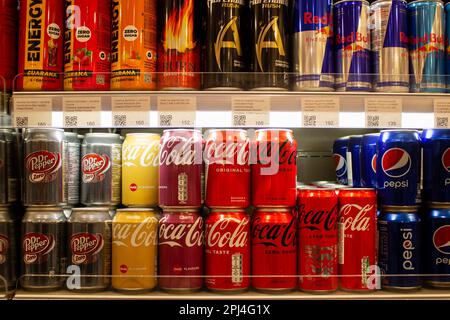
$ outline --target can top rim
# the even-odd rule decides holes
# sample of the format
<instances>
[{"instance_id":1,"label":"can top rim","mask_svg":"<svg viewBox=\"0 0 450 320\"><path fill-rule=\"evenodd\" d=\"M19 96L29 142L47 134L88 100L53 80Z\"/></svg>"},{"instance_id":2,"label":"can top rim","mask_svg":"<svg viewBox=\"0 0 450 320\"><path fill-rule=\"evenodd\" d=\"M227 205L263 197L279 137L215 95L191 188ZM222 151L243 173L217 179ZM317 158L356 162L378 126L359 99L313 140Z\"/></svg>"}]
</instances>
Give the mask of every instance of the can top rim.
<instances>
[{"instance_id":1,"label":"can top rim","mask_svg":"<svg viewBox=\"0 0 450 320\"><path fill-rule=\"evenodd\" d=\"M124 208L116 209L116 212L145 212L152 211L150 212L155 212L159 211L155 208L150 207L146 208Z\"/></svg>"},{"instance_id":2,"label":"can top rim","mask_svg":"<svg viewBox=\"0 0 450 320\"><path fill-rule=\"evenodd\" d=\"M375 191L375 188L361 187L360 188L356 187L345 187L347 188L338 189L341 191Z\"/></svg>"},{"instance_id":3,"label":"can top rim","mask_svg":"<svg viewBox=\"0 0 450 320\"><path fill-rule=\"evenodd\" d=\"M46 132L50 131L52 132L56 131L59 132L64 132L64 130L60 128L27 128L25 131L26 133L31 132Z\"/></svg>"},{"instance_id":4,"label":"can top rim","mask_svg":"<svg viewBox=\"0 0 450 320\"><path fill-rule=\"evenodd\" d=\"M354 0L339 0L341 1L337 1L337 2L333 4L335 5L346 2L356 1ZM365 4L369 4L370 3L366 0L356 0L358 1Z\"/></svg>"},{"instance_id":5,"label":"can top rim","mask_svg":"<svg viewBox=\"0 0 450 320\"><path fill-rule=\"evenodd\" d=\"M182 131L187 132L185 131L190 132L196 132L200 133L202 132L198 129L187 129L179 128L176 128L172 129L167 129L163 130L163 133L168 132L178 132Z\"/></svg>"},{"instance_id":6,"label":"can top rim","mask_svg":"<svg viewBox=\"0 0 450 320\"><path fill-rule=\"evenodd\" d=\"M234 212L245 212L245 209L243 208L236 208L230 209L232 208L226 209L228 208L223 209L219 208L210 208L210 212L212 213L221 212L227 213Z\"/></svg>"},{"instance_id":7,"label":"can top rim","mask_svg":"<svg viewBox=\"0 0 450 320\"><path fill-rule=\"evenodd\" d=\"M364 134L363 137L368 136L378 136L381 134L379 133L366 133L368 134Z\"/></svg>"},{"instance_id":8,"label":"can top rim","mask_svg":"<svg viewBox=\"0 0 450 320\"><path fill-rule=\"evenodd\" d=\"M381 130L380 133L385 132L415 132L419 133L419 130L413 129L384 129L386 130Z\"/></svg>"},{"instance_id":9,"label":"can top rim","mask_svg":"<svg viewBox=\"0 0 450 320\"><path fill-rule=\"evenodd\" d=\"M428 208L433 209L450 209L450 203L446 203L431 202L427 204Z\"/></svg>"},{"instance_id":10,"label":"can top rim","mask_svg":"<svg viewBox=\"0 0 450 320\"><path fill-rule=\"evenodd\" d=\"M78 133L74 132L69 132L65 131L64 134L64 135L69 136L78 137Z\"/></svg>"},{"instance_id":11,"label":"can top rim","mask_svg":"<svg viewBox=\"0 0 450 320\"><path fill-rule=\"evenodd\" d=\"M174 207L165 207L167 208L163 208L163 213L175 213L192 212L197 212L197 213L201 211L201 209L199 208L192 208Z\"/></svg>"},{"instance_id":12,"label":"can top rim","mask_svg":"<svg viewBox=\"0 0 450 320\"><path fill-rule=\"evenodd\" d=\"M85 137L116 137L120 138L120 135L115 133L101 133L95 132L85 133Z\"/></svg>"},{"instance_id":13,"label":"can top rim","mask_svg":"<svg viewBox=\"0 0 450 320\"><path fill-rule=\"evenodd\" d=\"M126 137L131 136L158 136L159 138L160 134L156 133L147 133L143 132L141 133L128 133L127 132Z\"/></svg>"},{"instance_id":14,"label":"can top rim","mask_svg":"<svg viewBox=\"0 0 450 320\"><path fill-rule=\"evenodd\" d=\"M255 132L272 131L286 131L292 133L293 131L292 129L280 128L261 128L263 129L259 129L255 130Z\"/></svg>"},{"instance_id":15,"label":"can top rim","mask_svg":"<svg viewBox=\"0 0 450 320\"><path fill-rule=\"evenodd\" d=\"M243 132L247 133L247 130L246 129L234 128L215 128L213 129L207 129L206 132L210 132L227 131L232 131Z\"/></svg>"},{"instance_id":16,"label":"can top rim","mask_svg":"<svg viewBox=\"0 0 450 320\"><path fill-rule=\"evenodd\" d=\"M46 211L58 211L63 212L63 208L58 206L50 205L31 205L26 208L26 212L30 212L31 211L35 212Z\"/></svg>"},{"instance_id":17,"label":"can top rim","mask_svg":"<svg viewBox=\"0 0 450 320\"><path fill-rule=\"evenodd\" d=\"M411 4L422 2L425 2L425 0L413 0L415 1L408 2L408 5ZM444 4L444 1L442 0L426 0L428 2L436 2Z\"/></svg>"},{"instance_id":18,"label":"can top rim","mask_svg":"<svg viewBox=\"0 0 450 320\"><path fill-rule=\"evenodd\" d=\"M109 211L112 209L109 207L104 207L98 206L100 207L88 207L72 208L72 212L79 211L86 211L90 212L95 211Z\"/></svg>"},{"instance_id":19,"label":"can top rim","mask_svg":"<svg viewBox=\"0 0 450 320\"><path fill-rule=\"evenodd\" d=\"M254 210L256 211L275 212L290 212L292 211L292 207L279 207L281 208L273 207L258 207Z\"/></svg>"}]
</instances>

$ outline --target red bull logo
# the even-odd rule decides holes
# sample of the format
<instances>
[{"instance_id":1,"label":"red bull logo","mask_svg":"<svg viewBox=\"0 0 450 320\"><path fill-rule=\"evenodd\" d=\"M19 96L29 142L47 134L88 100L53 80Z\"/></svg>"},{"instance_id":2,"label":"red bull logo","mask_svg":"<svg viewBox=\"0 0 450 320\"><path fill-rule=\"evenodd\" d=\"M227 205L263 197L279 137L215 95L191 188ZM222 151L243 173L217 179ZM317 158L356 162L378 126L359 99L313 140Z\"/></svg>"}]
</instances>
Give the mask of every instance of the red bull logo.
<instances>
[{"instance_id":1,"label":"red bull logo","mask_svg":"<svg viewBox=\"0 0 450 320\"><path fill-rule=\"evenodd\" d=\"M314 15L314 13L310 12L304 12L303 15L303 20L304 24L312 24L319 25L317 24L324 25L332 25L333 23L332 17L331 13L325 13L325 15L321 16Z\"/></svg>"},{"instance_id":2,"label":"red bull logo","mask_svg":"<svg viewBox=\"0 0 450 320\"><path fill-rule=\"evenodd\" d=\"M344 45L344 50L352 49L355 50L355 48L361 48L361 50L367 49L370 42L370 35L365 33L357 32L351 32L348 36L344 36L337 34L336 37L336 42L338 45L342 45L349 44L345 46ZM363 44L366 46L361 46L361 44Z\"/></svg>"}]
</instances>

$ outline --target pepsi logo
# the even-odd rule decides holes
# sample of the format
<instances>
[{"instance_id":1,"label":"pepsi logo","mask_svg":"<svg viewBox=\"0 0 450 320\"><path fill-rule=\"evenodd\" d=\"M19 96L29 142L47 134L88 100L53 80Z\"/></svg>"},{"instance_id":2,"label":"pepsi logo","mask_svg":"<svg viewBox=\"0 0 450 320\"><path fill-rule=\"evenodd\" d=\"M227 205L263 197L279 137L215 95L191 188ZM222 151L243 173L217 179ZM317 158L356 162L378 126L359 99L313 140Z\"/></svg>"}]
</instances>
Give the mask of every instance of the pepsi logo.
<instances>
[{"instance_id":1,"label":"pepsi logo","mask_svg":"<svg viewBox=\"0 0 450 320\"><path fill-rule=\"evenodd\" d=\"M450 225L444 225L439 228L434 232L433 237L433 243L436 249L440 252L446 254L450 254Z\"/></svg>"},{"instance_id":2,"label":"pepsi logo","mask_svg":"<svg viewBox=\"0 0 450 320\"><path fill-rule=\"evenodd\" d=\"M377 156L378 155L374 154L371 161L371 167L374 173L376 173L376 168Z\"/></svg>"},{"instance_id":3,"label":"pepsi logo","mask_svg":"<svg viewBox=\"0 0 450 320\"><path fill-rule=\"evenodd\" d=\"M411 165L411 158L408 152L403 149L399 148L392 148L387 150L382 157L381 162L381 166L384 173L388 176L392 178L399 178L404 176L410 171Z\"/></svg>"},{"instance_id":4,"label":"pepsi logo","mask_svg":"<svg viewBox=\"0 0 450 320\"><path fill-rule=\"evenodd\" d=\"M337 177L341 177L345 175L347 171L347 165L346 160L342 155L338 154L333 154L333 158L335 162L336 170L336 175Z\"/></svg>"},{"instance_id":5,"label":"pepsi logo","mask_svg":"<svg viewBox=\"0 0 450 320\"><path fill-rule=\"evenodd\" d=\"M449 172L450 172L450 148L447 148L444 152L442 156L442 164L446 171Z\"/></svg>"}]
</instances>

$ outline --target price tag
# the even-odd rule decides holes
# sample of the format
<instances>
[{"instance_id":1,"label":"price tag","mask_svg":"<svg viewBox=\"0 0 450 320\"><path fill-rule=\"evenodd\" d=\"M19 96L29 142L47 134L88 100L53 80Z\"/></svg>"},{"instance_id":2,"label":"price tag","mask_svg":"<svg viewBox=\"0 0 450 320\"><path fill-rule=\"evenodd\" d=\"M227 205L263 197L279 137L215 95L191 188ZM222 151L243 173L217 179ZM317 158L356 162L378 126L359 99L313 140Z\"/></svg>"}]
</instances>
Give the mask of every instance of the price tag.
<instances>
[{"instance_id":1,"label":"price tag","mask_svg":"<svg viewBox=\"0 0 450 320\"><path fill-rule=\"evenodd\" d=\"M158 126L163 127L167 127L188 126L192 127L195 126L197 101L195 97L159 96L157 100L158 118Z\"/></svg>"},{"instance_id":2,"label":"price tag","mask_svg":"<svg viewBox=\"0 0 450 320\"><path fill-rule=\"evenodd\" d=\"M149 96L134 96L132 97L112 97L112 119L114 127L148 127L150 123L150 115L151 105Z\"/></svg>"},{"instance_id":3,"label":"price tag","mask_svg":"<svg viewBox=\"0 0 450 320\"><path fill-rule=\"evenodd\" d=\"M63 123L65 127L93 127L101 125L101 97L63 97Z\"/></svg>"},{"instance_id":4,"label":"price tag","mask_svg":"<svg viewBox=\"0 0 450 320\"><path fill-rule=\"evenodd\" d=\"M340 110L339 103L339 98L335 97L301 97L302 117L302 127L339 127L339 114Z\"/></svg>"},{"instance_id":5,"label":"price tag","mask_svg":"<svg viewBox=\"0 0 450 320\"><path fill-rule=\"evenodd\" d=\"M434 124L435 128L448 128L450 127L449 123L450 113L450 99L437 99L435 100L434 101Z\"/></svg>"},{"instance_id":6,"label":"price tag","mask_svg":"<svg viewBox=\"0 0 450 320\"><path fill-rule=\"evenodd\" d=\"M249 97L232 97L232 122L233 126L269 126L270 118L270 97L247 96Z\"/></svg>"},{"instance_id":7,"label":"price tag","mask_svg":"<svg viewBox=\"0 0 450 320\"><path fill-rule=\"evenodd\" d=\"M398 98L365 98L365 126L368 128L396 128L402 126L402 99Z\"/></svg>"},{"instance_id":8,"label":"price tag","mask_svg":"<svg viewBox=\"0 0 450 320\"><path fill-rule=\"evenodd\" d=\"M14 115L13 124L17 127L21 128L26 127L52 127L52 98L26 97L14 97Z\"/></svg>"}]
</instances>

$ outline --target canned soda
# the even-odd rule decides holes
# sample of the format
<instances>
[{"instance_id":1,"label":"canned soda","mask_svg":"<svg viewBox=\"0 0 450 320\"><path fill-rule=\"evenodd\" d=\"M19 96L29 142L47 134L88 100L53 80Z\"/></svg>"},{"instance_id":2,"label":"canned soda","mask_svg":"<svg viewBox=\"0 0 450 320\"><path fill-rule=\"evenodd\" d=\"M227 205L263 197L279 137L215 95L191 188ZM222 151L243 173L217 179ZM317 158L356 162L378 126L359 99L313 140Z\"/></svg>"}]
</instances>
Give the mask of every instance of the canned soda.
<instances>
[{"instance_id":1,"label":"canned soda","mask_svg":"<svg viewBox=\"0 0 450 320\"><path fill-rule=\"evenodd\" d=\"M446 60L445 64L446 68L446 78L447 92L450 92L450 40L450 4L446 0L445 9L445 15L446 19L445 30L445 50Z\"/></svg>"},{"instance_id":2,"label":"canned soda","mask_svg":"<svg viewBox=\"0 0 450 320\"><path fill-rule=\"evenodd\" d=\"M358 188L362 186L361 181L361 163L360 159L362 139L362 135L354 135L349 137L348 145L347 150L347 158L346 158L348 166L348 185Z\"/></svg>"},{"instance_id":3,"label":"canned soda","mask_svg":"<svg viewBox=\"0 0 450 320\"><path fill-rule=\"evenodd\" d=\"M87 133L82 143L81 174L81 203L88 205L116 205L121 203L121 160L122 142L118 134L102 133Z\"/></svg>"},{"instance_id":4,"label":"canned soda","mask_svg":"<svg viewBox=\"0 0 450 320\"><path fill-rule=\"evenodd\" d=\"M157 23L156 18L157 14L157 0L112 0L112 7L111 48L111 88L114 90L152 90L156 89L157 45Z\"/></svg>"},{"instance_id":5,"label":"canned soda","mask_svg":"<svg viewBox=\"0 0 450 320\"><path fill-rule=\"evenodd\" d=\"M79 203L80 185L80 147L81 145L77 133L71 132L64 132L65 152L63 161L66 163L65 167L67 170L65 177L65 187L64 189L67 194L67 205L75 205Z\"/></svg>"},{"instance_id":6,"label":"canned soda","mask_svg":"<svg viewBox=\"0 0 450 320\"><path fill-rule=\"evenodd\" d=\"M377 150L377 144L379 137L379 133L374 133L372 134L366 134L362 136L360 156L361 182L362 187L376 188L377 179L376 172Z\"/></svg>"},{"instance_id":7,"label":"canned soda","mask_svg":"<svg viewBox=\"0 0 450 320\"><path fill-rule=\"evenodd\" d=\"M64 2L60 0L49 0L45 1L27 0L20 1L19 50L19 59L18 70L19 76L17 82L17 90L35 90L39 91L58 90L62 89L63 55L63 22ZM8 49L12 44L8 44Z\"/></svg>"},{"instance_id":8,"label":"canned soda","mask_svg":"<svg viewBox=\"0 0 450 320\"><path fill-rule=\"evenodd\" d=\"M111 219L108 208L96 207L88 208L74 208L68 222L68 233L67 237L68 245L68 264L79 267L80 282L76 285L68 282L66 287L70 290L81 291L99 291L107 289L111 282Z\"/></svg>"},{"instance_id":9,"label":"canned soda","mask_svg":"<svg viewBox=\"0 0 450 320\"><path fill-rule=\"evenodd\" d=\"M16 238L16 230L9 206L2 206L0 208L0 294L16 288L17 274L17 270L16 265L17 261Z\"/></svg>"},{"instance_id":10,"label":"canned soda","mask_svg":"<svg viewBox=\"0 0 450 320\"><path fill-rule=\"evenodd\" d=\"M0 92L3 93L12 91L13 87L13 81L17 73L17 45L18 35L17 31L18 26L17 22L18 18L17 1L9 0L0 0L0 30L2 30L0 37Z\"/></svg>"},{"instance_id":11,"label":"canned soda","mask_svg":"<svg viewBox=\"0 0 450 320\"><path fill-rule=\"evenodd\" d=\"M0 204L14 203L20 199L19 193L20 189L20 179L18 165L19 165L18 154L16 153L15 138L10 130L6 129L0 129Z\"/></svg>"},{"instance_id":12,"label":"canned soda","mask_svg":"<svg viewBox=\"0 0 450 320\"><path fill-rule=\"evenodd\" d=\"M335 167L337 182L344 185L348 184L347 154L349 137L348 136L342 137L335 140L333 144L333 158L335 165Z\"/></svg>"}]
</instances>

